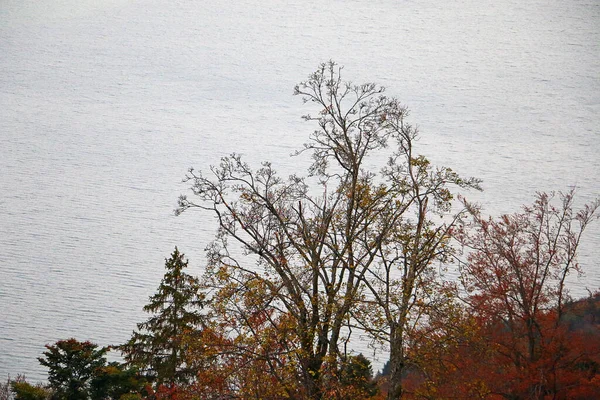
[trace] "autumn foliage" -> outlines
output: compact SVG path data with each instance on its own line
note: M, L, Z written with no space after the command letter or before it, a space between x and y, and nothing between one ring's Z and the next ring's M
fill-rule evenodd
M532 206L524 207L523 212L494 219L484 219L475 207L469 206L473 219L454 235L467 249L467 261L462 267L463 288L467 293L445 312L432 315L430 322L423 330L429 332L424 341L412 350L424 357L421 373L413 376L415 398L547 399L586 399L600 396L597 373L600 366L600 321L595 319L594 309L598 304L598 297L575 303L571 301L566 288L566 277L573 273L582 273L576 257L582 233L598 208L598 201L577 212L573 210L573 192L557 195L539 194Z
M191 194L180 197L176 214L197 210L214 217L218 229L214 240L206 246L207 261L204 274L197 278L183 272L188 263L177 249L165 263L166 273L157 292L144 309L152 315L121 348L127 368L111 374L92 363L85 374L105 378L101 393L118 393L121 398L274 400L429 399L502 399L523 400L600 398L600 296L574 302L569 295L567 277L584 273L576 258L584 230L597 216L598 200L575 210L573 192L553 194L541 193L518 213L493 218L484 216L479 207L461 198L459 203L451 190L478 190L479 180L462 177L448 167L433 167L427 158L417 152L418 129L407 122L408 110L376 84L356 85L342 79L341 68L332 62L323 64L294 90L317 113L303 118L317 127L299 154L309 153L312 160L307 176L280 177L268 161L253 169L240 154L232 154L205 172L190 169L184 180L190 184ZM357 338L369 340L375 350L385 349L390 356L385 373L374 378L370 359L351 350ZM137 372L150 382L144 391L125 393L117 382ZM58 383L84 399L90 385L84 378L75 385ZM442 272L452 265L458 266L461 278L449 283ZM377 172L372 165L388 147L394 147Z

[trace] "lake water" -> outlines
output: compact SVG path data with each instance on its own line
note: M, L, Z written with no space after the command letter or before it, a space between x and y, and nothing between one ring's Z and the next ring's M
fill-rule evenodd
M122 343L146 316L140 309L159 284L165 261L176 244L190 258L192 273L202 273L204 247L215 233L215 221L197 212L173 217L177 196L187 189L180 181L188 167L205 168L232 151L242 152L251 163L270 159L283 175L306 168L306 160L289 158L315 128L298 117L309 111L292 93L293 86L330 58L345 66L344 75L356 82L376 81L411 108L411 121L421 127L420 151L437 164L450 166L464 175L481 177L485 191L469 195L493 214L517 211L521 204L531 202L536 191L565 190L577 185L580 204L600 195L600 2L596 0L499 0L494 2L413 0L276 1L127 0L0 0L0 378L24 372L32 381L46 379L37 361L46 343L70 337L106 344ZM571 280L572 294L579 296L600 287L600 228L597 223L587 233L580 257L588 276ZM357 349L372 357L372 352L359 344ZM386 357L374 356L376 366Z

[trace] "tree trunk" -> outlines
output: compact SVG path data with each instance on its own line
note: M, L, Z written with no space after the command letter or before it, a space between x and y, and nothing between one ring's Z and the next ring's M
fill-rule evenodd
M402 328L397 326L396 327L392 327L390 336L391 340L390 365L389 388L387 398L387 400L396 400L401 399L403 395L402 376L405 367L405 363Z

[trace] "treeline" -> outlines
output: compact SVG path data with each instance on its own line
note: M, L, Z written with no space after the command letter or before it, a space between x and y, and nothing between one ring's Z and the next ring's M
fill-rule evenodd
M140 324L128 342L115 348L123 353L124 364L105 364L104 351L87 342L61 341L48 347L40 362L48 367L53 398L286 399L587 399L600 397L597 298L572 304L566 285L568 275L582 273L576 254L585 227L597 218L598 200L574 210L573 193L541 194L520 212L495 219L484 217L479 208L454 192L480 189L478 179L462 177L448 167L435 167L416 151L417 129L407 121L408 110L376 84L355 85L342 79L341 68L332 62L323 65L294 89L316 112L303 118L317 126L298 155L306 153L313 157L307 176L279 177L269 162L254 170L235 153L203 173L190 169L185 180L190 184L191 196L180 196L176 214L195 209L215 217L218 227L216 237L206 248L208 264L201 278L184 273L187 262L177 248L168 260L162 284L145 309L152 317ZM351 349L357 338L369 340L374 347L390 351L384 374L374 378L369 360ZM444 273L449 266L459 267L460 280L448 282ZM387 150L389 158L379 169L373 165ZM79 355L94 356L67 367L64 360L80 360ZM72 356L70 346L93 347ZM91 368L83 375L78 369L85 365Z
M173 331L189 332L196 327L184 326L183 318L187 313L203 319L203 314L187 310L191 303L189 299L175 306L178 310L169 310L174 288L174 277L180 276L189 282L198 282L182 270L188 265L177 248L166 264L166 272L158 292L151 299L151 304L162 304L162 310L147 322L139 325L141 329L148 327L148 322L162 320L165 324L147 331L144 340L137 331L126 345L114 347L129 354L129 361L108 363L105 356L111 347L100 348L91 342L80 342L74 339L62 340L47 346L47 350L39 361L49 369L49 385L31 385L21 375L0 385L0 400L90 399L94 400L113 399L129 400L142 399L187 399L220 398L277 399L286 397L259 391L242 395L209 394L212 384L198 392L196 378L207 375L205 371L196 371L185 363L190 349L183 345L182 335L168 333ZM514 369L519 376L510 376L512 365L506 365L506 357L493 351L494 335L483 336L483 328L476 319L464 324L469 318L463 314L462 324L449 324L442 329L448 331L459 327L461 333L437 337L429 336L418 349L411 349L411 353L420 357L412 359L403 380L405 387L404 399L489 399L507 397L491 391L495 382L514 394L512 398L542 398L591 399L600 396L598 344L600 340L600 294L584 299L566 303L562 323L564 349L546 347L540 355L539 371L551 370L558 379L560 389L553 393L534 393L519 397L517 385L527 379L527 370ZM370 362L362 354L346 356L335 382L336 389L322 398L339 399L384 399L387 393L390 363L386 363L382 371L374 377ZM165 318L171 312L178 316L171 327ZM559 360L563 365L557 368L542 364ZM557 351L569 352L570 356L560 355ZM500 360L504 363L494 366L492 362ZM489 354L484 358L479 358L484 353ZM449 337L455 342L449 344Z

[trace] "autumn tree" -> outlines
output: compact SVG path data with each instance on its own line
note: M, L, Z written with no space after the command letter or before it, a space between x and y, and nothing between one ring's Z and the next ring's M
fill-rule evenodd
M482 330L482 320L473 315L467 307L455 295L428 313L427 323L419 325L416 329L407 349L408 357L412 362L411 367L407 372L403 381L403 388L409 399L422 399L491 399L488 385L489 381L486 366L493 363L493 345L487 341Z
M228 308L222 307L223 314L213 315L213 319L200 335L190 339L188 355L194 364L199 366L194 384L185 389L186 398L218 399L231 398L263 400L288 398L297 399L305 398L306 392L298 378L297 362L289 352L296 337L293 332L293 326L289 321L285 321L285 316L276 317L271 311L259 312L249 312L242 318L239 313L229 313ZM287 330L287 335L281 333Z
M450 244L450 231L465 215L465 209L452 210L454 197L449 188L479 189L479 181L473 178L465 180L449 168L441 167L435 169L424 156L417 154L414 145L418 135L416 128L404 122L403 116L386 116L387 125L397 146L388 164L381 172L385 183L380 187L386 192L377 210L377 225L376 236L365 235L356 239L373 261L360 279L369 292L361 306L352 311L355 322L376 341L386 344L390 351L388 390L388 399L397 399L403 396L402 379L407 369L418 360L408 356L407 349L418 328L427 321L428 314L448 301L449 292L439 274L440 266L449 260L454 251Z
M435 169L412 148L418 131L406 122L407 110L397 99L385 96L383 88L371 83L356 85L341 79L341 68L332 62L323 65L305 81L296 86L295 93L312 105L317 114L303 117L318 126L299 154L310 153L313 161L305 178L294 174L287 180L279 177L269 162L254 170L236 154L224 158L206 174L190 169L187 178L194 197L180 196L177 214L193 208L213 213L219 224L218 236L208 248L209 265L206 286L214 300L211 306L227 316L228 338L239 337L259 343L264 331L253 330L254 317L264 319L263 328L281 344L251 356L263 360L271 376L280 383L291 372L302 389L304 398L317 399L322 397L344 355L339 344L347 340L353 326L359 326L389 344L393 355L392 380L395 386L392 393L398 394L402 371L404 342L411 306L428 292L419 288L431 279L431 263L440 257L447 238L448 224L436 226L429 216L447 213L452 196L448 186L475 187L477 180L463 180L448 168ZM395 148L378 176L372 164L390 144ZM282 385L289 395L300 396L296 390ZM366 315L370 313L381 317L376 321ZM375 302L365 301L375 296Z
M34 385L29 383L26 379L24 375L18 375L15 379L8 378L6 384L0 382L0 400L47 400L51 398L52 392L49 388L45 387L40 383Z
M163 384L188 383L195 375L193 368L185 362L184 347L181 339L183 334L194 332L201 329L204 318L202 313L203 301L198 278L189 275L183 270L188 266L188 262L176 247L170 258L166 259L165 266L166 271L156 293L150 297L150 301L143 309L147 312L153 314L151 318L144 322L137 325L138 330L133 332L131 339L125 344L119 347L128 365L139 368L150 379L159 385Z
M583 331L570 330L567 321L566 305L570 299L566 282L568 275L584 273L576 258L584 229L596 218L600 201L596 200L577 211L573 207L574 191L556 194L539 193L533 205L524 207L522 212L494 219L484 218L478 208L468 204L472 221L456 232L456 237L468 250L468 260L461 270L464 286L469 295L467 299L469 311L479 322L479 333L488 344L487 362L478 364L479 371L485 371L484 380L491 393L506 398L517 399L576 398L576 392L588 386L595 373L587 367L599 353L598 341Z

